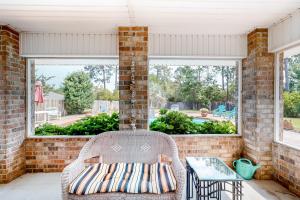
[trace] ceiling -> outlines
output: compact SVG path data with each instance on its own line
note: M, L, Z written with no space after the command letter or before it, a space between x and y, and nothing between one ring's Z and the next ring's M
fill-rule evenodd
M201 34L243 34L248 32L257 27L268 27L281 20L300 8L300 0L0 0L0 24L7 24L15 28L20 31L39 32L66 32L89 33L110 33L115 32L118 26L138 25L139 26L148 26L151 33Z

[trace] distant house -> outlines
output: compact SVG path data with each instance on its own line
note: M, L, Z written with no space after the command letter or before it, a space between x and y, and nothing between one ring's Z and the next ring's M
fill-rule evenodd
M46 96L45 94L45 99L50 100L57 100L64 101L64 95L54 92L50 91Z
M46 110L50 108L56 108L62 115L63 117L66 113L66 111L64 107L64 95L51 91L49 93L44 96L44 103L40 104L37 106L36 107L36 111L41 111Z

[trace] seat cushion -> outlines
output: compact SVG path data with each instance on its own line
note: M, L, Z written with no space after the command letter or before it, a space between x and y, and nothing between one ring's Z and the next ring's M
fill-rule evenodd
M78 177L73 180L69 187L69 193L78 195L82 195L98 193L116 192L131 193L135 194L142 193L146 193L159 194L163 193L172 192L176 190L176 182L175 177L170 165L159 163L150 164L142 163L115 163L111 164L99 163L97 164L91 165L83 170Z

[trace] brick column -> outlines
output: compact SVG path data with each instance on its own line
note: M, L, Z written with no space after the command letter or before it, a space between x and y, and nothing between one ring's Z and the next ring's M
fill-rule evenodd
M245 145L244 152L244 156L249 158L256 163L259 163L263 166L257 172L254 178L261 179L271 179L273 170L272 165L272 144L274 133L274 54L268 53L268 29L257 29L247 35L248 43L248 56L243 60L242 75L243 84L242 93L242 115L243 137Z
M24 146L25 132L25 87L26 83L25 60L19 56L19 35L17 32L6 26L0 26L0 183L6 183L25 173L25 150Z
M131 129L131 113L134 112L136 113L136 129L147 129L148 111L148 27L119 27L118 31L119 33L119 94L120 98L119 103L120 123L119 126L120 130ZM130 89L130 85L132 84L131 78L132 74L134 76L135 84L136 97L136 101L134 107L132 107L131 100L132 93ZM135 70L136 71L132 72L132 64L134 61L134 66Z

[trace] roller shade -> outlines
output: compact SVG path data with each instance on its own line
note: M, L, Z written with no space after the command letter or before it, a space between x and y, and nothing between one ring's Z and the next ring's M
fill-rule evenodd
M113 33L109 34L87 34L65 33L37 33L25 32L21 34L21 55L24 57L67 57L71 56L76 57L100 57L98 56L114 57L118 57L118 39L117 34ZM228 57L241 58L246 57L247 51L247 46L246 35L190 35L168 34L149 34L149 56L155 56L202 57Z

